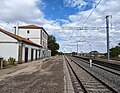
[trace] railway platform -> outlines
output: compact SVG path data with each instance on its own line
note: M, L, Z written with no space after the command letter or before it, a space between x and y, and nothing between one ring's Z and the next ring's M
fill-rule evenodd
M14 66L10 68L0 70L0 93L74 93L74 91L71 80L66 64L64 59L63 56L53 56L55 57L51 57L42 59L35 61L30 62L22 64L18 64L17 66Z

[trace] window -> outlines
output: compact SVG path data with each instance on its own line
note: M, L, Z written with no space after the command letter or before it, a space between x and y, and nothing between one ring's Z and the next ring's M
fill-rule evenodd
M29 32L31 31L27 30L27 34L31 33Z
M45 40L46 38L46 33L44 36Z
M44 37L44 31L43 33L43 39Z
M45 39L47 39L47 34L45 34Z
M43 42L43 47L44 45L44 40Z

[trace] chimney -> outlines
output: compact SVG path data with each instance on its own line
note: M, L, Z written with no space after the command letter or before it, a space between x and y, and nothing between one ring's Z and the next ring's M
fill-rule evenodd
M18 25L19 27L19 22L17 21L16 25L15 34L18 35L19 35L19 30Z

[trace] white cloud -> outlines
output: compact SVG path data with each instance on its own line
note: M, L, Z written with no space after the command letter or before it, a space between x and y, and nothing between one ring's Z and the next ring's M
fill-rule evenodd
M10 31L13 32L14 32L13 30L13 26L15 26L16 22L19 21L20 23L20 25L31 24L36 24L44 27L48 30L50 31L47 32L50 32L51 35L53 31L51 31L49 29L53 28L53 27L57 28L59 27L58 22L56 22L53 20L48 20L44 18L44 14L41 10L45 8L46 6L47 5L43 3L42 0L0 0L0 26L1 27L8 30L8 27ZM39 8L38 6L39 4Z
M64 39L57 42L59 42L61 47L60 50L64 50L69 52L72 51L76 51L76 46L67 46L70 45L76 45L76 40L86 41L84 42L79 43L79 52L82 51L86 52L90 51L90 48L89 43L93 44L92 45L92 49L94 50L97 50L101 52L105 52L106 50L106 33L105 29L99 30L79 30L81 31L75 30L57 30L61 28L60 22L62 22L62 26L72 26L70 27L82 26L85 20L91 12L93 9L85 11L79 11L77 14L69 15L68 20L64 19L59 19L59 18L55 20L48 20L43 17L45 16L44 13L42 11L46 5L41 1L43 0L0 0L0 27L9 30L13 32L13 27L17 21L20 21L20 25L31 24L35 24L43 26L47 31L49 34L53 34L58 38ZM119 20L120 20L120 10L119 12L120 6L120 0L102 0L102 1L98 6L90 17L84 25L85 26L89 26L91 27L95 26L99 27L101 26L105 26L105 16L108 15L112 15L112 22L114 23ZM110 32L110 36L113 38L110 38L111 43L109 44L112 46L116 45L116 43L120 42L120 28L118 24L120 24L120 22L117 22L117 25L113 24L114 29L117 29L113 31L112 29ZM65 6L74 7L74 8L77 7L78 9L82 8L80 7L89 3L82 0L64 0L64 2ZM93 1L97 2L100 0L95 0ZM38 5L38 3L40 8L39 10Z
M1 17L0 15L0 20L8 22L15 22L17 20L27 22L31 22L36 21L40 18L43 18L44 16L43 14L37 6L37 4L38 0L9 0L11 1L7 0L0 0L0 5L1 3L0 9L0 13Z
M85 7L88 3L82 0L64 0L64 3L65 7L75 7L73 8L77 7L79 9L84 8L84 5Z
M113 23L115 22L119 20L120 20L120 10L119 12L120 6L119 7L120 3L120 0L102 0L102 1L98 6L90 17L84 25L84 26L95 27L95 26L98 27L105 27L106 23L105 22L105 16L108 15L112 15L112 19L110 17L110 24L112 20ZM73 36L73 33L77 32L76 38L80 40L82 40L86 37L82 37L82 36L87 35L88 37L91 36L86 42L79 43L80 45L79 52L82 51L86 51L86 52L90 51L89 44L87 43L91 43L92 44L92 48L93 50L97 50L101 52L106 52L106 29L98 30L99 31L93 30L89 30L89 29L87 30L75 31L72 33L69 32L69 35ZM91 9L91 10L79 12L76 14L70 15L69 18L70 22L68 23L66 23L62 26L71 26L69 27L74 26L72 27L78 26L82 26L86 19L93 9ZM120 22L117 22L117 26L114 25L116 24L113 24L114 29L118 29L115 31L114 31L110 29L110 37L113 37L111 38L110 38L111 44L110 42L110 47L115 46L119 41L120 43L120 28L118 24L120 24ZM72 8L73 7L76 7L80 5L81 1L79 0L79 2L76 0L76 2L73 0L65 0L69 6L70 4ZM63 41L61 42L63 43L59 42L64 45L64 48L68 48L68 52L69 50L69 49L67 45L65 47L66 42L70 44L72 44L69 42L74 41L73 38L69 38L69 39L66 40L68 41ZM73 49L71 50L76 50L76 47L74 46L68 46ZM77 38L77 36L79 36L81 35L82 38ZM94 2L99 2L99 0L97 0ZM64 37L67 37L67 35L64 35ZM75 43L76 42L72 43L75 44ZM82 43L82 48L81 46Z

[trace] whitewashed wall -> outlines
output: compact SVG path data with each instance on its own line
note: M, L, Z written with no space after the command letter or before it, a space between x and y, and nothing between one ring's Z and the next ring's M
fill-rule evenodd
M37 53L37 58L39 59L40 58L39 55L40 48Z
M18 57L19 45L17 40L1 32L0 33L0 57L4 57L4 59L9 59L7 58L12 57L16 59L16 61L18 61ZM25 47L29 48L28 49L28 59L30 62L31 58L31 49L34 49L34 55L33 53L34 58L33 58L35 61L36 53L36 49L39 50L40 50L40 58L43 58L50 55L49 53L50 52L45 49L41 48L41 49L38 47L27 44L23 44L24 46L23 45L22 56L22 60L24 63L25 59ZM23 31L19 31L19 35L26 38L27 36L27 38L29 37L33 37L37 38L38 36L40 39L41 34L40 33L41 32L40 29L29 29L31 30L27 29L18 29ZM39 52L37 52L37 58L39 58ZM27 34L27 30L31 31L29 32L31 33ZM35 31L38 32L38 33L35 33ZM35 43L37 42L39 41L35 41ZM6 42L8 43L3 43ZM45 41L47 41L46 39Z
M47 49L47 40L48 40L48 35L44 31L43 29L22 29L22 28L19 28L18 35L24 37L24 38L28 38L35 43L42 46L42 47ZM29 30L29 33L26 32ZM42 37L41 37L41 34L42 34ZM41 41L43 41L41 42ZM42 39L42 40L41 40ZM43 43L44 42L44 43Z
M33 56L33 60L35 60L36 54L36 49L39 50L41 48L33 46L32 45L24 44L23 43L24 47L23 45L22 58L23 63L25 60L25 47L29 48L28 49L28 60L31 61L31 49L34 49L33 52L34 50L33 54L34 52ZM37 59L39 57L37 52Z
M0 42L19 42L17 40L1 32L0 33Z
M3 59L9 59L7 58L12 57L16 59L17 62L18 60L18 44L14 43L0 43L0 56L3 57L5 58Z
M47 56L50 57L51 55L51 50L48 50L47 52Z
M28 38L35 43L39 45L41 45L40 41L41 37L40 39L41 35L41 29L25 29L19 28L19 29L18 33L19 31L18 35L24 37L24 38ZM29 33L26 32L29 30Z
M3 59L9 59L7 58L12 57L16 59L17 62L18 60L18 41L15 39L1 32L0 33L0 56L3 57L5 58Z
M43 29L42 31L42 47L46 49L47 49L47 46L48 36L44 31Z

